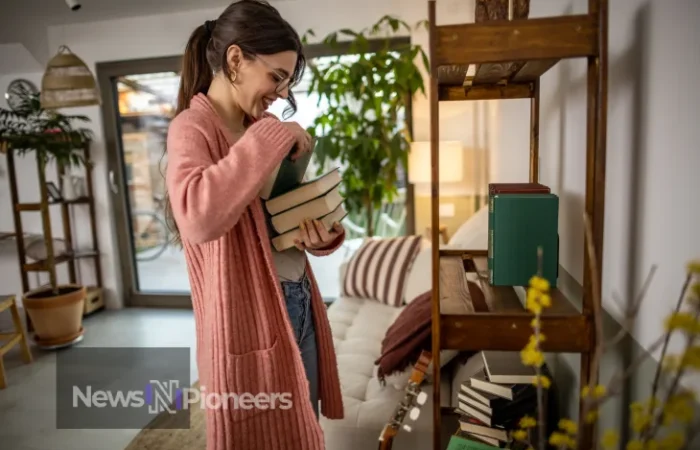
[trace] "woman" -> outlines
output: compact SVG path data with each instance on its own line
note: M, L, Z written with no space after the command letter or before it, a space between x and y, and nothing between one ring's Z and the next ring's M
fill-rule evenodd
M319 222L301 223L302 237L295 248L281 253L273 251L267 229L267 217L258 194L274 167L296 147L293 157L312 150L312 139L297 123L280 121L265 111L278 98L286 99L292 110L296 108L290 87L301 78L305 64L300 37L275 9L262 1L244 0L232 4L214 21L207 21L192 33L185 51L177 114L169 129L167 145L168 166L166 177L171 215L186 255L196 322L200 384L207 401L207 446L208 450L255 449L313 450L325 448L318 420L318 401L323 415L333 420L344 417L334 350L325 308L305 253L328 255L341 245L346 234L338 223L328 230ZM224 394L233 397L219 406L216 399Z

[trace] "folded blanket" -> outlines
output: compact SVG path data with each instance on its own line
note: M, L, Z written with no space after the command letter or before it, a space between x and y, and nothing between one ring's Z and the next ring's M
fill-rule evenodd
M422 350L430 351L431 347L432 306L431 302L432 292L428 291L420 295L407 305L388 330L382 342L382 352L380 356L375 362L378 366L378 377L381 383L384 383L385 376L404 369L417 361Z
M432 291L427 291L417 297L406 306L388 330L382 342L381 356L374 363L378 365L377 375L380 383L384 384L385 377L415 364L423 350L432 351ZM473 303L477 306L485 303L483 292L476 283L468 281L469 292Z

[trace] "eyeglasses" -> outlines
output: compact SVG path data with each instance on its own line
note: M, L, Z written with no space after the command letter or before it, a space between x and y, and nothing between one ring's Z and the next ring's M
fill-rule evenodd
M275 90L276 93L279 94L286 88L292 89L294 86L292 83L292 76L287 76L279 71L278 69L274 68L271 64L261 57L257 57L267 68L273 72L275 76L279 79L278 84Z

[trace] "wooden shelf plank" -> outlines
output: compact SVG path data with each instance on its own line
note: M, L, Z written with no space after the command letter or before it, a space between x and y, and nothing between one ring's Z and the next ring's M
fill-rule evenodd
M468 87L456 86L440 86L438 91L439 101L465 101L488 100L521 99L526 99L531 98L534 91L530 84L509 84L507 85L480 85Z
M533 315L524 313L477 313L462 315L445 315L441 317L441 348L465 351L496 350L503 351L518 351L524 348L533 332L531 325ZM552 352L568 352L577 353L591 351L590 334L590 322L587 317L580 314L575 316L546 315L541 318L542 332L547 338L542 344L542 350Z
M545 73L558 63L561 59L546 59L544 60L540 60L528 61L511 77L510 82L521 83L533 82L540 78Z
M520 350L525 346L532 332L531 323L534 316L525 309L513 286L491 286L485 277L487 270L486 250L440 250L440 286L441 340L443 348L467 351L476 350ZM551 337L543 348L549 351L584 352L589 350L590 321L557 289L551 289L552 306L544 311L542 317L542 332ZM477 282L484 295L485 305L472 304L472 298L469 292L466 280L468 271L476 273Z
M49 206L54 205L62 205L83 204L87 204L90 202L90 198L85 197L70 200L52 201L47 203ZM15 211L41 211L41 203L20 203L15 205Z
M568 16L513 20L438 26L436 27L436 53L436 66L481 64L490 63L583 57L597 55L598 49L597 18L591 15L568 15Z
M73 254L65 254L54 258L54 265L60 264L78 259L87 258L96 258L99 256L99 252L91 250L86 251L80 251ZM49 271L51 266L47 260L42 260L24 264L24 271Z

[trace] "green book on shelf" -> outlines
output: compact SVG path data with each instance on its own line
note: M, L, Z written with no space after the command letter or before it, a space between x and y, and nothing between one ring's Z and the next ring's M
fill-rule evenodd
M448 444L447 450L488 450L499 449L496 447L460 436L458 435L452 435Z
M538 273L538 248L542 247L542 276L549 281L552 287L556 287L559 261L558 217L559 205L558 197L554 194L498 194L491 196L490 203L489 244L489 274L490 284L494 286L527 286L531 277Z

